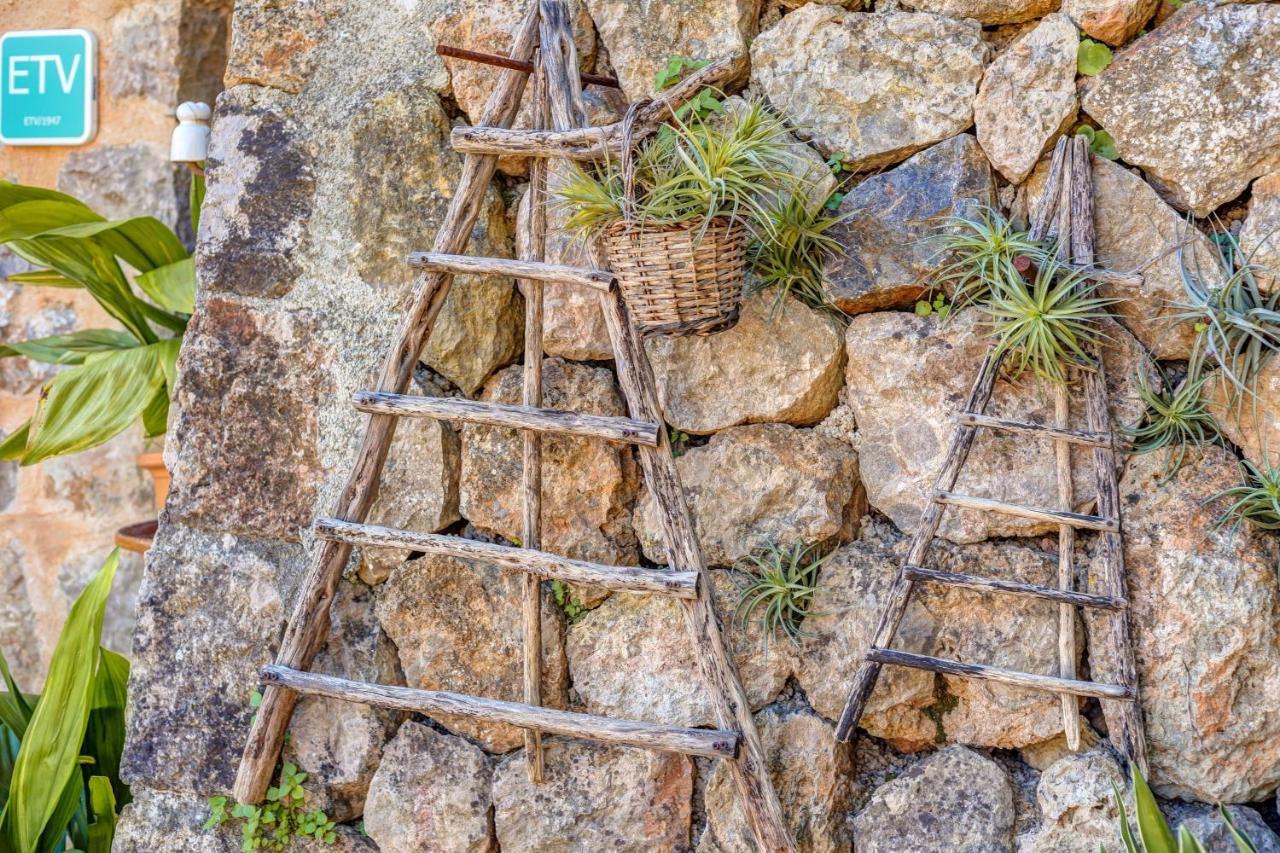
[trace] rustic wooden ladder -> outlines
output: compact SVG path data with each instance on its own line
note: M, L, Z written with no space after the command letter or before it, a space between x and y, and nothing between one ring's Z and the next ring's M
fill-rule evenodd
M1099 697L1114 746L1145 772L1145 746L1128 616L1120 525L1118 485L1103 364L1096 350L1088 351L1091 362L1071 369L1084 391L1087 431L1068 428L1069 394L1067 385L1055 387L1055 425L1005 420L985 415L1002 360L992 349L985 358L962 411L929 504L922 516L879 619L871 644L855 676L837 728L837 739L848 740L857 726L883 665L896 665L1055 692L1061 695L1065 732L1070 750L1079 748L1078 696ZM1059 675L1039 675L890 649L916 582L954 586L980 592L1026 596L1059 603ZM1058 524L1059 570L1058 588L930 569L923 565L947 506L994 512ZM1059 508L1034 508L953 492L979 428L1051 440L1055 450ZM1099 279L1119 277L1094 268L1093 200L1090 152L1084 138L1060 139L1055 149L1047 182L1029 230L1034 239L1056 238L1060 259ZM1095 675L1106 674L1110 682L1076 680L1075 611L1076 606L1096 609L1106 626L1093 663ZM1073 590L1075 529L1099 530L1103 570L1101 594L1089 594ZM1097 495L1097 515L1073 512L1071 445L1091 448Z
M620 139L620 127L586 128L579 71L565 0L536 0L515 34L513 47L478 127L453 135L456 149L461 138L507 138L467 151L455 196L430 252L413 254L407 262L423 271L380 374L377 391L357 392L354 407L370 416L354 468L332 518L318 518L313 527L317 542L276 661L261 672L265 688L240 764L234 792L240 802L260 802L270 782L294 704L303 693L428 714L443 714L523 727L531 779L542 781L542 732L729 761L749 824L762 851L795 850L767 770L764 750L714 606L713 589L671 455L653 374L639 335L630 321L611 272L544 263L547 157L599 156ZM524 703L517 703L437 691L371 684L306 672L328 633L330 604L353 546L398 548L471 560L523 572ZM591 584L612 590L670 596L679 603L720 728L713 730L678 727L549 709L541 705L541 580ZM512 547L365 524L397 421L400 417L422 417L517 428L524 431L523 547ZM541 495L540 433L593 437L637 446L646 481L659 509L670 570L601 565L539 551ZM526 291L523 405L406 395L414 367L456 274L493 274L521 279ZM604 417L541 408L542 284L550 282L585 288L598 292L630 417ZM517 260L462 255L500 153L533 156L524 258ZM655 125L707 84L723 80L732 68L724 61L708 67L640 109L639 124ZM539 123L550 121L555 130L511 131L532 66Z

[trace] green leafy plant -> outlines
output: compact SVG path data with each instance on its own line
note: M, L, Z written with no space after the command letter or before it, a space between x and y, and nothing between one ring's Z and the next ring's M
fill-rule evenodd
M148 215L110 222L73 197L49 190L0 181L0 242L37 269L9 276L10 281L26 285L85 289L121 329L90 329L0 346L0 358L22 356L36 361L67 366L43 386L34 417L0 441L0 460L20 460L25 465L90 448L109 440L140 419L148 437L164 433L180 340L193 308L195 289L194 261L173 231ZM203 191L198 176L193 182L193 220Z
M816 591L819 571L829 554L818 556L816 547L797 544L786 548L771 542L760 550L751 553L738 564L742 573L735 616L745 628L753 619L762 626L763 647L767 654L769 640L780 633L795 644L804 634L800 625L807 614Z
M1113 797L1119 813L1119 830L1126 853L1204 853L1204 848L1185 826L1181 826L1176 836L1161 812L1157 802L1140 770L1135 766L1131 766L1131 783L1134 794L1138 839L1134 838L1133 832L1121 792L1113 784ZM1219 804L1219 812L1229 830L1240 853L1256 853L1257 847L1236 825L1224 807Z
M936 314L941 320L947 319L951 312L952 306L947 300L945 293L938 292L930 299L918 300L914 307L915 314L922 317L928 317Z
M1221 491L1211 497L1209 501L1226 500L1232 501L1217 520L1218 527L1230 522L1236 525L1247 523L1260 530L1280 530L1280 469L1267 465L1260 466L1243 459L1243 480L1241 484Z
M672 456L678 458L687 452L690 441L690 436L685 432L670 426L668 432L669 443L671 447Z
M1143 419L1136 427L1120 427L1130 444L1131 452L1139 455L1163 450L1165 454L1164 478L1170 477L1182 467L1188 448L1200 448L1220 440L1218 428L1204 397L1204 387L1209 377L1201 374L1194 362L1184 381L1173 388L1167 376L1162 376L1159 385L1153 385L1146 371L1139 371L1136 377L1137 394L1146 407Z
M940 232L925 239L935 250L934 261L942 264L935 278L937 285L950 293L952 304L958 307L984 302L990 298L993 286L1009 275L1017 258L1026 257L1037 263L1047 257L1048 251L1044 244L1030 239L1025 233L1016 229L999 211L984 206L976 209L971 216L952 216L943 222Z
M558 580L553 580L551 586L553 596L557 604L561 609L570 624L577 623L589 610L581 600L572 596L570 588L563 582Z
M1114 139L1106 130L1094 128L1088 125L1082 124L1075 129L1075 135L1084 137L1088 140L1091 152L1100 157L1114 161L1119 159L1119 153L1115 145Z
M1077 52L1077 64L1078 72L1086 76L1095 76L1105 70L1111 63L1113 59L1112 51L1107 45L1088 38L1080 39Z
M203 826L205 830L220 826L230 821L240 823L242 853L251 853L256 850L285 851L295 838L310 838L331 846L336 840L335 825L323 810L306 810L303 785L308 775L287 761L282 767L278 784L268 789L265 802L261 805L235 804L228 810L229 800L224 796L211 797L209 801L210 813Z
M118 550L112 554L74 602L57 643L42 693L37 697L21 693L0 653L0 668L7 692L0 694L0 849L17 853L57 853L65 849L109 853L118 810L131 801L128 787L118 778L124 738L124 713L129 666L127 660L99 645L104 613L119 558Z
M824 285L823 266L825 258L844 252L841 243L828 232L855 214L851 211L838 216L827 216L809 209L805 195L800 192L774 194L767 207L771 236L753 241L749 258L751 266L757 277L756 289L775 288L774 310L778 309L789 295L816 309L836 314L842 313L828 301Z
M1107 308L1118 300L1096 296L1098 283L1070 271L1050 255L1041 260L1030 283L1009 263L1004 275L992 279L989 299L978 307L986 314L991 333L996 340L994 355L1008 354L1014 377L1029 371L1038 378L1055 383L1066 382L1066 364L1071 361L1089 362L1085 346L1101 344L1105 337L1098 329L1098 323L1108 316Z
M656 91L662 91L669 88L690 73L701 69L710 64L708 60L696 60L681 56L669 56L666 66L655 75L654 87ZM687 120L691 117L704 118L709 115L723 113L724 105L711 89L704 89L675 110L676 119Z

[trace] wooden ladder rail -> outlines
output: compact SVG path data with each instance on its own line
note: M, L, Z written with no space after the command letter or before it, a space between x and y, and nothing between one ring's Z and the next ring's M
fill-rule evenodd
M340 541L326 540L316 543L277 656L277 664L296 670L306 670L322 647L328 632L330 607L352 546ZM267 685L251 727L233 789L238 802L261 803L269 786L298 693L284 686ZM377 380L378 390L401 394L408 390L414 367L452 285L452 274L430 271L418 281ZM333 515L346 520L364 521L374 501L397 421L396 417L375 413L369 417L351 474L338 501ZM464 251L498 161L495 155L466 155L458 186L433 245L436 252L456 254ZM484 123L507 128L514 119L527 81L524 72L504 70L482 113ZM535 3L520 24L513 39L511 58L528 62L534 50L539 14Z

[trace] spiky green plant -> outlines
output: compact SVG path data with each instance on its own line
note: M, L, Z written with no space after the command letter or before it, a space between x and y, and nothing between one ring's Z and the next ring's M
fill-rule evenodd
M1135 427L1121 427L1121 432L1129 442L1131 452L1139 455L1163 450L1165 454L1164 479L1169 478L1181 468L1188 448L1201 448L1220 440L1217 424L1209 410L1203 392L1209 377L1201 374L1194 361L1186 378L1175 387L1164 374L1158 386L1153 384L1147 371L1139 371L1136 378L1138 398L1146 405L1143 420Z
M738 564L746 579L740 586L735 615L745 629L753 620L762 626L763 646L766 653L770 639L780 633L795 644L804 634L800 626L808 612L817 587L819 570L830 554L818 555L816 547L798 544L788 547L770 543L763 548L750 554Z
M1059 384L1066 381L1066 364L1072 361L1089 362L1085 347L1101 344L1105 339L1097 324L1108 316L1107 307L1118 300L1096 296L1098 283L1070 270L1050 255L1039 261L1032 282L1027 282L1009 260L1002 261L1003 269L991 278L989 296L978 308L986 314L991 334L996 340L994 356L1007 355L1015 378L1028 371L1038 378Z
M952 216L945 220L939 233L926 238L927 243L935 249L935 261L946 261L935 277L936 285L950 291L952 303L958 307L987 301L994 283L1005 277L1015 260L1022 255L1037 263L1051 254L1046 244L1033 240L1024 232L1017 230L998 210L983 206L977 208L972 216Z
M840 242L827 232L854 214L850 212L834 216L823 215L822 211L810 212L804 192L776 193L769 202L766 211L771 224L772 238L753 240L749 261L757 277L756 290L774 288L774 309L778 309L789 294L810 307L835 314L841 312L828 301L823 282L823 265L825 258L844 252Z
M1239 410L1244 398L1252 396L1258 373L1265 362L1280 346L1280 288L1265 293L1258 283L1258 270L1230 233L1223 230L1214 242L1219 249L1214 269L1204 271L1198 258L1190 258L1181 246L1178 251L1182 281L1187 301L1180 306L1179 318L1193 322L1198 332L1192 360L1206 359L1217 366L1227 381L1228 402Z
M1219 518L1216 525L1223 526L1230 522L1234 527L1246 522L1259 530L1280 530L1280 469L1269 465L1256 465L1244 459L1242 483L1221 491L1212 496L1209 501L1224 500L1232 501Z
M1160 810L1157 802L1140 770L1131 764L1131 783L1134 794L1138 839L1134 837L1127 810L1120 790L1113 784L1114 801L1119 813L1119 830L1126 853L1204 853L1204 847L1190 832L1185 825L1180 827L1176 835ZM1239 853L1257 853L1257 847L1247 835L1239 829L1225 807L1219 804L1219 813L1230 833Z

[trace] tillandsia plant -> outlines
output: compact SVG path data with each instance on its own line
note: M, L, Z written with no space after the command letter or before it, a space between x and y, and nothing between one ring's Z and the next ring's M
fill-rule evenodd
M788 547L770 543L762 549L751 553L738 564L745 580L740 586L735 616L745 628L753 620L762 626L762 643L766 654L770 638L781 634L794 643L804 634L800 626L808 612L817 588L819 570L830 554L819 555L817 547L798 544Z
M8 276L11 282L25 285L84 289L121 326L117 329L88 329L0 346L0 358L22 356L36 361L67 366L44 385L33 418L0 441L0 460L18 460L24 465L101 445L140 419L148 438L165 432L181 337L193 309L195 290L194 260L173 231L149 215L110 222L73 197L49 190L0 181L0 242L37 269ZM197 175L192 186L192 224L197 224L203 183Z
M815 309L840 316L844 313L829 302L824 285L823 265L826 258L843 252L843 246L828 232L854 214L826 215L823 209L812 211L803 192L788 192L773 195L766 209L772 237L753 241L749 260L756 277L755 290L774 288L774 310L779 309L789 295Z
M1145 406L1144 418L1136 427L1121 427L1121 431L1129 443L1131 452L1139 455L1159 451L1165 452L1164 479L1171 477L1183 466L1188 448L1197 449L1220 441L1219 430L1204 397L1204 388L1209 377L1201 373L1198 363L1193 362L1181 384L1174 385L1167 375L1162 374L1160 384L1154 385L1146 371L1139 371L1135 379L1138 396Z
M1026 281L1010 260L1003 260L989 283L989 297L978 306L986 315L992 336L996 339L994 356L1009 355L1012 374L1016 377L1028 371L1038 378L1059 384L1066 382L1067 363L1091 361L1084 348L1103 344L1105 337L1098 327L1099 322L1109 316L1107 308L1118 300L1097 296L1098 283L1070 270L1050 255L1040 259L1031 282Z
M1243 474L1242 483L1217 493L1210 498L1210 502L1217 500L1227 500L1231 502L1218 519L1217 526L1223 526L1229 523L1236 527L1245 522L1257 529L1271 531L1280 530L1280 470L1270 465L1256 465L1246 460L1242 460Z
M1175 834L1162 813L1156 800L1140 770L1131 764L1131 783L1134 794L1136 822L1139 836L1135 839L1121 791L1113 785L1114 800L1119 814L1119 831L1126 853L1204 853L1204 848L1184 824ZM1258 847L1235 823L1227 809L1220 804L1219 813L1239 853L1257 853Z
M950 294L952 304L957 307L985 302L991 297L993 286L1017 271L1013 265L1020 256L1038 263L1050 255L1050 247L1031 238L1014 227L999 211L987 206L975 208L972 216L951 216L944 221L938 234L924 238L936 251L935 260L944 264L935 276L935 284Z

